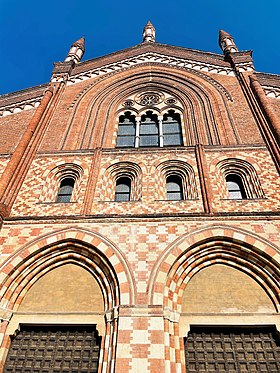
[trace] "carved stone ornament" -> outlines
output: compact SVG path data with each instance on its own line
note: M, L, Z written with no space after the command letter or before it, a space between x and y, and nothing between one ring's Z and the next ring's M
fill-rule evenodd
M177 101L175 98L171 97L167 99L166 98L165 103L168 105L174 105L178 102Z
M123 104L124 107L130 107L134 105L134 101L130 99L127 99Z
M157 92L145 92L136 97L135 101L139 104L143 106L152 106L157 105L162 102L164 98L163 96L164 95Z

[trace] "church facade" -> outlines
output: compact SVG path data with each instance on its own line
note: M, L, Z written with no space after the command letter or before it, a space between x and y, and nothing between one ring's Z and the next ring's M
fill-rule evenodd
M0 266L1 299L0 372L81 372L85 373L134 372L280 372L279 314L280 240L280 150L280 76L255 71L251 51L239 51L231 35L221 30L219 36L221 55L156 43L154 26L149 21L143 32L143 42L133 47L81 63L85 48L83 37L73 44L64 62L56 63L49 83L0 96Z

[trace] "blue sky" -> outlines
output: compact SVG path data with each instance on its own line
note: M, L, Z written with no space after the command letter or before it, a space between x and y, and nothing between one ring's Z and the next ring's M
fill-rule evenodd
M64 60L71 44L82 36L86 38L86 51L83 60L90 59L138 44L142 39L142 29L149 18L157 30L157 42L217 53L221 53L218 43L218 32L221 28L232 34L239 50L253 50L256 71L280 74L280 57L279 24L280 0L237 0L233 1L207 0L168 0L115 1L63 0L49 0L45 2L36 0L0 0L1 61L2 69L0 84L0 94L11 92L44 83L49 81L54 62Z

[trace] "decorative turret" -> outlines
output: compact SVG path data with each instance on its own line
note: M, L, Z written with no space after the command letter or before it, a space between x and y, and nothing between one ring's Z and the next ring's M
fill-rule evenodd
M219 33L219 44L224 54L226 55L230 53L233 53L238 52L238 49L235 44L234 41L233 37L228 33L222 30L220 30Z
M78 63L81 59L84 53L85 49L85 41L83 36L82 38L81 38L72 44L72 45L64 62L73 61L76 63Z
M156 38L155 40L156 32L154 26L152 25L150 21L149 20L143 30L143 42L155 42Z

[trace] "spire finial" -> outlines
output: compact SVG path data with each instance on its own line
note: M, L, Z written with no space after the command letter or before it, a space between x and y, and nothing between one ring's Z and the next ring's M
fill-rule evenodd
M230 53L233 53L238 52L238 48L237 47L235 44L233 37L228 33L223 30L220 30L219 33L219 44L224 54L226 55Z
M155 40L156 32L154 27L150 21L149 20L143 30L143 42L155 42Z
M85 50L85 41L84 37L82 37L76 41L72 44L65 60L65 62L69 61L73 61L76 63L80 62Z

